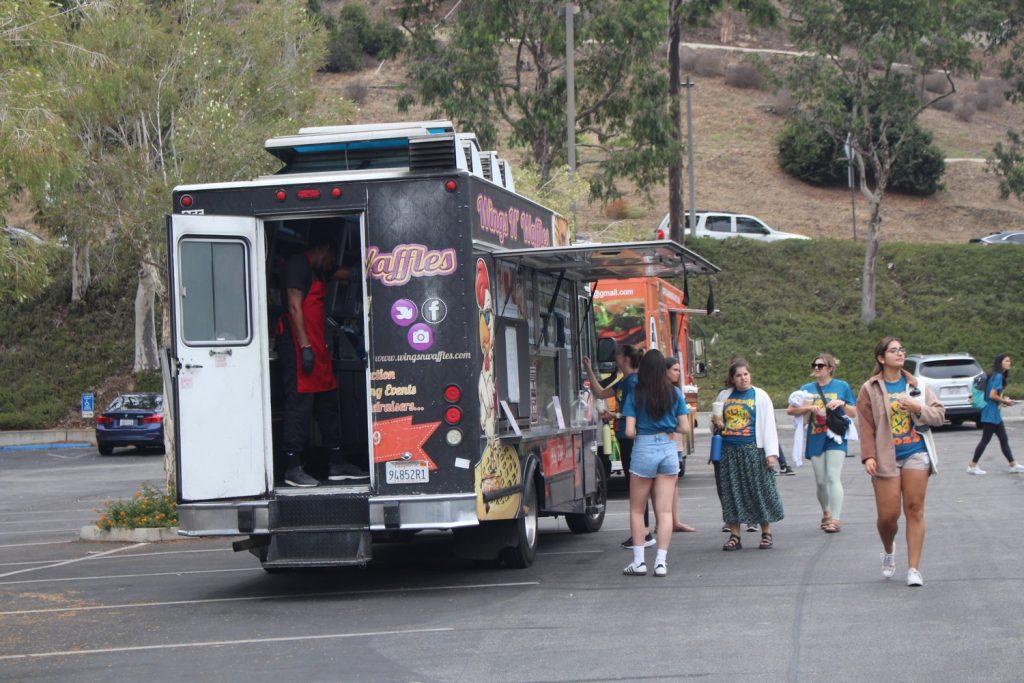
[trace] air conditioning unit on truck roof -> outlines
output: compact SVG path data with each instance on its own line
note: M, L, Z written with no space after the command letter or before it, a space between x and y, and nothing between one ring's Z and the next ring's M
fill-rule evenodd
M446 170L460 170L490 181L512 192L515 188L510 164L492 152L481 152L475 133L457 133L450 121L433 121L301 128L298 135L276 137L266 141L265 149L286 164L277 174L401 170L416 172Z

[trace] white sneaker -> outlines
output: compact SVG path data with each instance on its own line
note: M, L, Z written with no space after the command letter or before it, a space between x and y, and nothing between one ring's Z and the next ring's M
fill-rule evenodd
M629 576L642 576L647 574L647 567L645 563L642 562L638 564L631 563L623 569L623 574Z
M654 575L657 577L663 577L667 576L667 565L664 563L657 563L654 570Z
M973 475L983 475L987 472L976 466L968 466L966 470L968 474ZM1020 470L1024 472L1024 469Z
M882 575L886 578L891 578L895 573L895 558L894 553L891 554L883 552L880 553L882 564Z
M921 573L915 568L909 568L907 572L907 585L913 587L923 586L923 579Z
M1009 467L1009 471L1011 474L1024 472L1024 466L1019 463L1015 463L1015 464Z

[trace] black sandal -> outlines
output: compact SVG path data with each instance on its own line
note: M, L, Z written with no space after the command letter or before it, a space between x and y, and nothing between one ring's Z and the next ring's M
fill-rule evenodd
M763 532L761 535L761 541L759 545L759 549L771 549L773 546L773 538L771 533L767 532Z
M741 538L738 534L731 533L729 538L727 542L723 545L722 550L725 551L731 551L738 550L742 548Z

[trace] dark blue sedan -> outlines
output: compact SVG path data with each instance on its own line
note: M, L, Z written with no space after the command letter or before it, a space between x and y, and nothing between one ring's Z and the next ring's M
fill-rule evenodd
M96 437L97 449L101 455L111 455L115 447L126 446L159 449L162 453L164 448L163 408L163 395L154 393L122 394L114 399L102 414L96 417Z

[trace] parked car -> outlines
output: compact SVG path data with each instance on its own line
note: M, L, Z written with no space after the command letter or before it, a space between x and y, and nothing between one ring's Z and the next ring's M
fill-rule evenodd
M164 450L163 405L163 395L155 393L137 393L120 395L113 400L102 414L96 417L95 422L97 449L101 455L111 455L115 447L131 446Z
M988 234L990 235L980 238L973 238L968 241L987 245L1024 244L1024 231L1004 231Z
M771 242L787 239L811 239L802 235L780 231L770 227L754 216L727 212L700 211L695 213L696 223L696 231L691 231L689 212L685 215L684 231L687 236L694 234L698 237L708 237L716 239L723 239L731 237L741 237L766 242ZM669 232L669 215L666 214L656 232L656 239L667 239Z
M915 354L907 357L903 368L916 377L922 386L928 386L945 406L947 419L954 425L959 425L966 421L973 421L977 425L980 418L980 411L973 407L971 399L972 379L984 371L979 363L967 353L952 353L948 354L926 355Z

